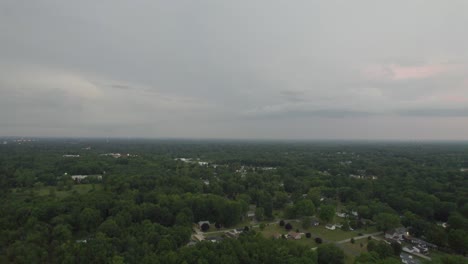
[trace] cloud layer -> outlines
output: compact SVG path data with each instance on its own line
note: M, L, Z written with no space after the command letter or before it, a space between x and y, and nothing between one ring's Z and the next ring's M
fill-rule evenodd
M278 1L158 1L89 1L69 2L41 0L26 4L21 1L2 1L0 8L0 135L183 137L209 138L376 139L468 139L468 39L464 27L468 22L468 3L464 1L390 1L384 4L373 1L297 1L293 3Z

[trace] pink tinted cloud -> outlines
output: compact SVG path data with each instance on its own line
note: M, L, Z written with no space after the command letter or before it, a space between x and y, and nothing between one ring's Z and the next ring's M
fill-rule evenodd
M447 102L454 103L468 103L468 97L452 95L449 95L442 97L442 99Z
M451 66L443 65L434 65L412 66L405 66L391 65L390 68L393 73L393 80L416 79L422 79L432 77L451 70Z
M437 64L416 66L403 66L395 64L390 64L388 65L372 65L367 67L363 69L362 74L366 79L377 80L395 80L418 79L423 79L433 77L439 75L443 73L450 72L456 68L452 65Z

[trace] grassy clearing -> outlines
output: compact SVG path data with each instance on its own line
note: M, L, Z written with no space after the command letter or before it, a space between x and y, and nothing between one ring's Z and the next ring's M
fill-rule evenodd
M312 227L305 229L301 228L300 223L294 222L290 222L293 226L292 231L296 231L297 228L300 232L306 233L309 232L312 234L312 238L318 237L322 238L326 242L333 242L342 240L357 236L360 231L344 231L340 229L332 230L327 230L324 226ZM289 232L282 227L277 224L271 224L266 226L262 233L266 238L272 237L276 234L286 234Z
M311 232L313 237L320 237L326 241L330 242L333 241L333 242L342 240L357 236L358 232L354 231L344 231L340 229L330 230L326 229L323 225L320 225L320 226L307 229L308 232Z
M357 256L361 254L362 253L367 252L367 244L368 240L366 239L361 239L359 240L355 240L357 241L353 244L349 242L347 243L339 244L339 247L341 247L347 255ZM361 246L362 243L362 248Z

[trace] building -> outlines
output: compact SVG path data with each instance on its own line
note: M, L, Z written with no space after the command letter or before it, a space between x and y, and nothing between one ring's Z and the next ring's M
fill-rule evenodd
M396 228L386 232L385 237L387 239L398 241L402 242L405 238L405 237L409 236L409 234L406 228Z
M298 240L302 238L302 233L290 232L289 232L287 236L290 239Z
M205 240L205 238L203 234L194 234L193 237L195 240L196 241L200 242L204 240Z
M343 218L347 217L347 214L346 213L342 213L336 212L336 215L341 218Z
M400 256L402 263L407 264L419 264L420 262L419 260L414 258L414 257L406 253L401 253Z
M75 182L79 183L83 180L89 177L89 178L93 178L98 180L102 180L102 175L72 175L71 177Z
M408 247L404 247L401 249L405 252L410 253L421 253L419 248L418 248L414 246L409 246Z
M207 224L209 229L210 225L210 222L208 221L199 221L198 224L198 228L202 230L202 226L206 224Z

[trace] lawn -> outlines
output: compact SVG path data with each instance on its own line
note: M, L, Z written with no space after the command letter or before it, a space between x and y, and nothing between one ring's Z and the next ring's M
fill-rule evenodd
M305 229L302 228L298 222L290 222L293 226L292 232L297 230L295 229L299 229L299 232L305 233L309 232L312 234L312 238L318 237L322 238L326 242L333 242L342 240L357 236L358 231L344 231L340 229L332 230L328 230L322 225L316 227L312 227ZM262 233L267 238L271 237L275 234L286 234L289 232L282 227L277 224L271 224L266 226Z
M368 240L367 238L363 238L365 239L356 240L354 244L349 242L348 243L338 244L339 247L342 248L346 255L357 256L364 252L367 252L367 244ZM361 246L362 243L362 248Z

